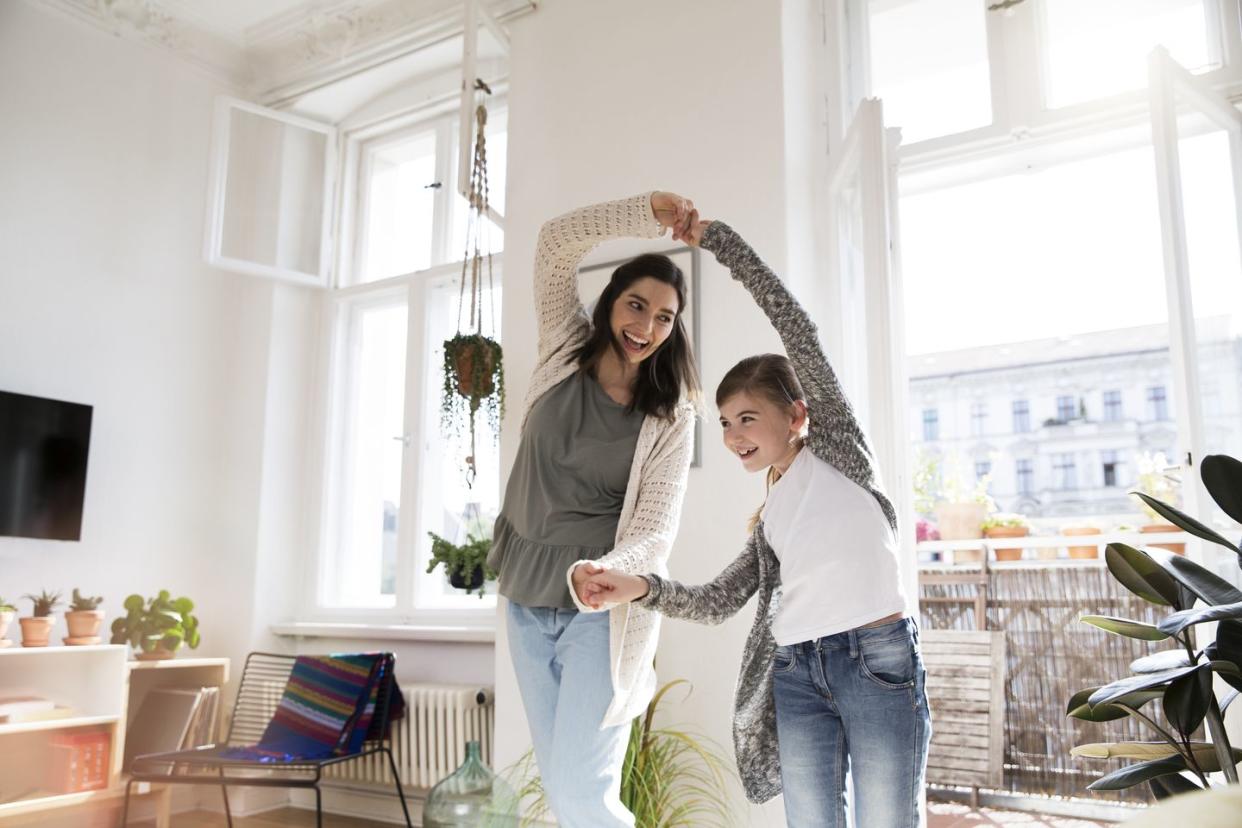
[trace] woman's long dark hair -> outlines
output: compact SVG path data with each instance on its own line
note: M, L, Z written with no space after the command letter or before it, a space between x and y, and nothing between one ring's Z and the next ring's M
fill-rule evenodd
M635 281L648 276L675 288L678 300L678 309L669 335L656 351L641 363L630 409L669 420L673 419L676 407L683 396L698 399L700 388L693 350L683 322L687 299L687 284L683 273L666 255L644 254L618 267L597 300L592 316L593 329L589 338L573 355L581 371L588 372L595 368L609 347L624 359L625 353L621 344L614 339L611 327L611 315L614 304Z

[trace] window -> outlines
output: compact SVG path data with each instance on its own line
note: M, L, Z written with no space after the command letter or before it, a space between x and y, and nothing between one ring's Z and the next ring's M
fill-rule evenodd
M1030 412L1029 401L1024 399L1013 401L1012 406L1013 428L1014 433L1025 433L1030 431Z
M1025 458L1019 458L1015 464L1016 486L1017 492L1021 495L1031 495L1034 490L1034 483L1033 460Z
M971 407L971 432L972 436L981 436L985 434L986 426L987 410L986 403L980 402L974 402Z
M991 461L975 461L975 477L977 481L982 480L991 474Z
M923 440L929 442L939 440L939 422L938 409L924 409L922 414L923 432Z
M1163 421L1169 419L1165 386L1152 386L1147 389L1148 419L1154 421Z
M1103 475L1103 485L1106 487L1114 487L1118 486L1118 469L1119 465L1118 454L1117 450L1105 450L1101 452L1101 456Z
M457 331L461 258L465 249L467 215L455 190L455 117L443 116L351 140L355 187L345 235L351 255L342 265L340 286L327 295L332 321L332 372L329 385L328 449L323 499L323 527L315 601L318 610L340 614L362 611L403 619L441 611L486 610L495 602L449 588L441 569L427 575L431 531L457 544L490 532L500 499L498 446L485 416L479 416L475 449L478 474L471 487L465 481L464 458L469 452L469 436L441 434L440 411L443 382L443 342ZM494 204L504 204L504 108L493 102L488 132L490 193ZM492 280L484 280L483 333L500 338L500 259L494 257ZM488 248L500 253L504 236L489 221Z
M1116 422L1122 420L1122 401L1121 392L1117 390L1110 390L1103 393L1104 419L1110 422Z
M1053 476L1055 488L1064 491L1071 491L1077 488L1076 468L1074 455L1069 453L1058 453L1053 456Z
M1076 414L1076 408L1074 396L1061 395L1056 398L1056 419L1063 423L1067 422L1075 418Z

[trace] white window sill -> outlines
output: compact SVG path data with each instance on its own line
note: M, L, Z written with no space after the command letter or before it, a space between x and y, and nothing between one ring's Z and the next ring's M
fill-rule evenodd
M495 624L408 624L313 622L286 622L272 625L269 630L276 635L290 637L322 637L327 638L475 643L495 643Z

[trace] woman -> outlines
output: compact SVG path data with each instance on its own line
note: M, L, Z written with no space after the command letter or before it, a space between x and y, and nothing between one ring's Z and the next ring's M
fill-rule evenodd
M663 571L677 527L692 448L694 408L686 399L697 395L696 369L682 318L687 293L684 275L666 256L643 255L616 269L589 318L579 300L577 270L583 258L599 243L617 237L656 237L670 227L676 240L689 230L693 204L677 195L658 192L583 208L547 222L539 232L534 279L538 328L538 362L527 399L518 451L497 522L488 564L500 572L500 593L508 599L507 622L510 649L547 799L560 824L568 828L634 825L620 801L620 775L630 720L644 709L655 689L653 659L658 636L658 614L625 604L602 613L584 603L580 590L587 577L603 568L621 572Z

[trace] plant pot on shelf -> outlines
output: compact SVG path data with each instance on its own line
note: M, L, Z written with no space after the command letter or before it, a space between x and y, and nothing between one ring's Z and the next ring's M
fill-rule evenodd
M175 656L175 652L162 647L157 647L151 651L138 650L133 657L139 661L154 661L171 659Z
M1097 559L1099 555L1099 545L1094 545L1067 546L1069 558L1074 559ZM1101 529L1094 527L1069 527L1062 530L1061 534L1067 536L1088 536L1101 534Z
M996 526L986 530L984 535L988 538L1010 538L1025 537L1029 535L1029 528L1024 526ZM995 548L995 560L1000 561L1016 561L1022 559L1023 547Z
M101 642L100 632L105 615L103 610L79 610L66 612L65 616L68 633L65 643L69 645L82 645L97 644Z
M1156 523L1152 524L1147 524L1140 527L1140 532L1146 534L1153 534L1177 532L1180 531L1178 527L1170 523ZM1185 543L1157 543L1150 546L1165 549L1180 555L1185 555Z
M55 621L54 617L46 616L24 617L19 619L22 631L22 647L48 647L50 637Z
M983 537L982 524L987 514L987 506L981 503L971 502L942 502L935 507L936 522L942 540L954 540L977 539ZM955 554L955 560L961 560L960 554Z
M13 642L6 638L8 630L12 622L16 615L14 611L10 610L0 611L0 649L6 648L12 646Z

